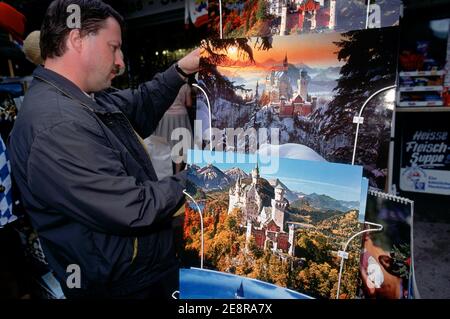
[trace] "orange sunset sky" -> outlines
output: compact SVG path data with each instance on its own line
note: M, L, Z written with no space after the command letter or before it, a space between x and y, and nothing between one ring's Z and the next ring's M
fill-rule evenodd
M337 55L338 47L332 42L338 42L341 38L340 33L326 33L322 34L312 34L285 36L273 36L272 49L265 51L259 51L255 48L253 48L256 38L251 38L249 44L253 49L255 64L250 64L239 58L237 50L233 48L228 50L228 54L229 58L236 61L234 66L219 67L220 72L224 75L231 78L235 77L246 78L247 76L252 77L258 76L263 78L271 69L272 65L281 65L284 58L287 52L289 63L294 65L305 64L314 68L324 68L342 66L344 61L338 62Z

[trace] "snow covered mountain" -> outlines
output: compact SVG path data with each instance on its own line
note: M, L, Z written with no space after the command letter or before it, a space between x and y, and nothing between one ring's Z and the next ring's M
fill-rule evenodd
M210 164L202 168L195 170L193 169L189 172L188 177L189 180L198 187L199 187L207 191L215 190L219 190L227 188L233 181L233 180L218 168Z
M239 168L235 167L225 171L224 173L230 178L234 181L236 181L238 177L241 177L241 179L249 178L250 176L242 170Z
M330 68L322 69L317 69L318 73L312 78L312 81L336 81L340 76L340 72L341 68L339 67L328 67Z
M359 201L347 201L337 200L327 195L321 194L311 193L313 194L305 195L300 201L296 201L291 204L292 206L301 208L301 206L307 203L310 206L315 208L319 210L334 210L344 212L354 209L359 210Z
M301 192L293 191L281 181L277 178L265 180L266 186L272 189L279 185L285 190L284 196L289 202L292 207L302 208L305 205L322 211L329 210L345 212L354 209L359 209L359 201L344 201L335 199L327 195L313 193L308 195ZM250 176L240 169L235 167L224 172L215 166L210 164L202 168L194 165L190 167L188 178L189 182L199 188L206 192L225 190L233 184L239 175L243 179L248 179ZM268 198L268 203L270 203L270 198ZM263 178L260 182L264 182ZM273 192L271 196L273 197Z

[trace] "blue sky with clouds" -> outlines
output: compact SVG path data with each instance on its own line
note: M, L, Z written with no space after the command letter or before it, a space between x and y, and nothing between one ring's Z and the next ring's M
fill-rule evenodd
M262 177L269 179L277 178L292 190L308 194L315 193L328 195L338 200L351 201L360 201L361 194L362 167L325 162L297 160L284 158L279 158L278 171L274 174L264 174L264 166L268 166L269 158L259 156L258 160ZM256 155L240 154L239 162L235 157L230 161L225 161L226 157L225 153L221 152L216 152L212 153L208 151L190 150L188 156L188 163L192 163L202 167L210 163L224 171L232 168L237 167L248 173L255 167L256 161Z

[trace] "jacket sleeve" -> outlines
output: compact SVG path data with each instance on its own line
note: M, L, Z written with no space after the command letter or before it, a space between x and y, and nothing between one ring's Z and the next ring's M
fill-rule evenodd
M34 196L50 210L67 216L98 231L119 235L129 236L141 233L155 224L169 220L177 207L181 204L184 198L183 191L185 184L185 174L169 177L156 182L150 181L139 183L135 178L128 175L121 161L120 152L111 148L99 128L89 126L85 123L80 123L71 121L61 123L39 134L35 139L31 148L27 168L28 183Z
M102 93L96 96L96 101L103 100L119 107L121 111L125 114L132 124L134 128L141 137L145 138L149 136L153 133L162 117L166 111L173 103L181 87L185 83L180 77L174 66L170 66L165 72L157 74L152 80L139 85L137 89L118 90L110 93Z

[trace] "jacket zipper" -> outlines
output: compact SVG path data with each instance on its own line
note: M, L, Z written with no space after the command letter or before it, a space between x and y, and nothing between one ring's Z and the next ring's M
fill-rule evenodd
M138 238L136 237L134 238L133 247L133 253L131 263L132 264L137 256L138 252Z

